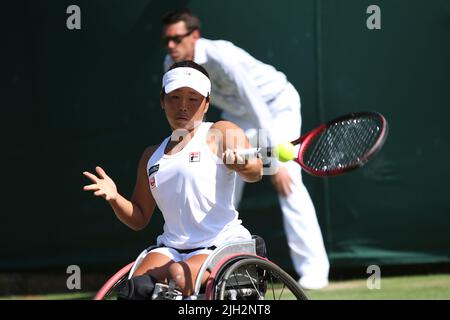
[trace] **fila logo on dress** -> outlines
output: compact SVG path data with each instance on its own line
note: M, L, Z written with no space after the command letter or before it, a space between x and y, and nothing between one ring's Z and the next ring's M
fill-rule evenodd
M190 152L189 155L189 162L200 162L200 152Z
M149 178L149 180L150 188L152 189L156 187L157 187L157 185L156 176L153 176Z
M159 170L159 164L152 166L148 171L149 178L149 182L151 189L157 187L156 175L151 176L151 175Z

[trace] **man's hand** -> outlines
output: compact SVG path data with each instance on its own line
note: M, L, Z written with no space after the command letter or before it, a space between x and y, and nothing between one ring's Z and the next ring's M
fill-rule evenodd
M284 167L279 167L279 168L278 172L274 175L271 176L271 181L278 193L284 197L286 197L290 195L292 191L291 189L291 185L293 182L286 168Z
M116 185L113 181L105 172L101 167L97 166L96 171L99 177L91 173L87 172L83 172L83 176L84 175L91 180L94 184L83 186L83 190L87 191L91 190L94 191L95 189L94 195L103 197L108 202L116 200L118 194Z

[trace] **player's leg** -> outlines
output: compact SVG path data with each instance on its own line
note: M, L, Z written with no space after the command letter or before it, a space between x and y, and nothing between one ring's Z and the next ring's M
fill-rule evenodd
M171 279L175 280L176 286L183 294L184 296L188 296L194 294L194 288L197 277L199 274L200 269L208 256L208 254L196 254L192 256L187 258L186 260L174 263L169 267L168 274L168 278L170 282ZM210 273L206 272L203 274L202 285L207 281L209 274Z
M175 263L175 256L171 255L170 250L165 250L163 254L159 249L167 249L165 248L159 248L151 251L143 260L139 266L134 273L132 277L136 277L145 274L149 274L158 281L167 282L168 270L171 264Z
M125 280L117 287L116 291L119 299L134 300L149 300L153 293L156 283L161 282L166 282L168 277L168 272L170 265L174 263L175 258L169 248L156 248L146 255L144 259L142 260L130 279Z

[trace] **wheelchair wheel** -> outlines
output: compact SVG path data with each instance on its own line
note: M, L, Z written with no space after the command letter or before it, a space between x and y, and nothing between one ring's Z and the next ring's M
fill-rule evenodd
M227 265L226 269L215 279L214 292L214 296L216 300L307 300L307 297L297 282L288 274L278 266L268 260L258 257L244 258Z
M127 278L130 271L134 263L135 262L132 262L127 265L120 270L112 277L108 280L98 292L94 298L94 300L103 300L108 299L108 298L116 287L123 281Z
M259 257L252 254L234 254L225 257L220 261L212 271L207 281L207 284L205 290L205 296L206 300L217 300L217 294L216 296L217 288L217 280L215 279L220 279L224 272L229 266L238 261L246 258Z

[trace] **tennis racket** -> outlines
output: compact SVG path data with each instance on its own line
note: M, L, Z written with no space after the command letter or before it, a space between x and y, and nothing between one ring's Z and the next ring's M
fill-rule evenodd
M294 160L308 173L315 176L335 176L353 170L362 166L381 149L387 137L388 131L388 124L384 116L377 112L360 112L358 113L351 113L340 117L321 125L295 140L291 142L294 145L300 145L297 156ZM261 156L262 152L266 151L268 157L277 152L277 148L254 148L239 151L238 154L244 158Z

